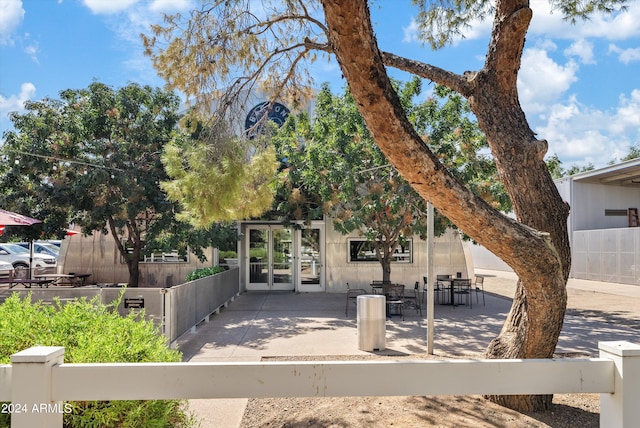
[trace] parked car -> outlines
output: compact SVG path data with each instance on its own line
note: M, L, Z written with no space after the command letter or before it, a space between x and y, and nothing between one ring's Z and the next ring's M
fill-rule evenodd
M30 258L30 251L27 249L17 244L0 244L0 261L9 262L14 268L14 277L21 278L26 278L29 276ZM54 273L57 261L54 257L48 255L33 253L33 260L34 274Z
M9 278L13 276L14 268L12 264L4 261L0 261L0 278Z
M34 252L36 254L43 254L51 256L57 259L59 254L60 248L54 244L44 241L33 242ZM29 250L30 248L30 243L26 242L21 242L17 244Z

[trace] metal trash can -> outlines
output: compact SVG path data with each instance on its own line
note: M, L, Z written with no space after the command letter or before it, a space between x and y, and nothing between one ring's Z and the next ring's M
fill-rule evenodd
M385 350L386 345L386 299L384 295L361 295L357 297L357 319L358 341L358 349L365 351Z

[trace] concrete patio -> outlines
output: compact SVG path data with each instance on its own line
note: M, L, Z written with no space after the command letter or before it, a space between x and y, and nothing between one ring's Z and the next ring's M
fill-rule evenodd
M185 361L258 361L266 357L323 355L329 361L333 355L366 355L371 353L359 350L355 303L350 303L349 315L345 316L345 294L244 293L218 315L179 339L178 346L183 353ZM515 277L489 274L485 282L486 305L477 304L473 295L473 307L436 305L434 309L434 352L436 356L480 358L491 340L498 335L511 305L510 296L515 288ZM568 311L556 352L561 355L592 357L597 355L597 341L625 340L637 343L640 333L637 323L611 319L604 308L601 314L591 312L587 317L583 312ZM404 321L397 316L386 320L386 349L374 354L396 356L400 358L427 353L427 329L426 313L421 317L412 309L406 308ZM202 427L239 427L247 399L228 400L192 400L189 405L203 421ZM570 282L577 290L594 294L593 299L609 296L634 307L640 303L640 287L615 284Z

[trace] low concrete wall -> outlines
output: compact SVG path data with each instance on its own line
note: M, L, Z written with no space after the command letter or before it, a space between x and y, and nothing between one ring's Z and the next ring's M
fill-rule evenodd
M180 336L203 321L208 321L209 315L219 311L221 307L225 306L239 294L239 269L235 268L218 274L193 281L168 289L165 298L166 315L165 322L165 333L171 344Z

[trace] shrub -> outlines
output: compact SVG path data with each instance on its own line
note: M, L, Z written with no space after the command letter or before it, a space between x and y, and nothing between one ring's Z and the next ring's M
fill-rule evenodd
M214 267L209 267L197 269L194 271L186 275L185 279L187 282L213 275L225 271L224 267L218 266L212 266Z
M237 253L238 252L229 250L227 251L219 251L219 257L220 259L233 258L237 258Z
M160 335L151 321L146 321L138 315L120 316L115 309L120 300L111 305L104 305L96 298L89 300L85 298L64 304L57 300L51 305L46 305L39 301L34 303L29 295L22 301L16 292L0 305L0 364L9 363L12 354L33 346L65 346L65 363L148 362L181 362L181 353L167 348L165 338ZM64 415L64 427L192 427L195 422L187 412L187 402L183 400L95 401L70 402L71 412ZM9 414L0 414L0 426L10 426Z

